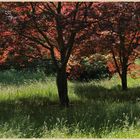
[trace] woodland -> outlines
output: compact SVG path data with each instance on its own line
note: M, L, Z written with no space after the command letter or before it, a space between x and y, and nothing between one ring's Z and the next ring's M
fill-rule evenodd
M0 2L0 138L81 138L85 137L90 138L140 138L140 2Z

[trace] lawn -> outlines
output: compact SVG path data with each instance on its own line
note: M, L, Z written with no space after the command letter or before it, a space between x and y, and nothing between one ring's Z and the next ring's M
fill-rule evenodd
M68 82L69 88L70 106L68 109L60 108L58 98L57 91L55 83L55 79L52 75L47 76L42 72L39 71L35 73L33 72L18 72L14 70L9 70L11 71L0 72L0 138L48 138L52 137L57 138L57 137L72 138L92 137L99 138L140 138L140 79L133 79L129 78L128 81L129 90L126 92L122 92L121 90L119 78L115 75L111 80L105 79L107 80L85 82L81 82L71 81Z

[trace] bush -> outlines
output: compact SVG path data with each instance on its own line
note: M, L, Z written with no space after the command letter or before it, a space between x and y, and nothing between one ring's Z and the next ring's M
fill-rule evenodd
M88 57L82 57L80 61L72 60L74 61L69 62L69 79L72 80L77 80L84 81L82 80L86 81L94 79L101 79L105 78L110 77L110 72L107 65L107 58L103 55L99 54L95 54L93 55L92 55Z

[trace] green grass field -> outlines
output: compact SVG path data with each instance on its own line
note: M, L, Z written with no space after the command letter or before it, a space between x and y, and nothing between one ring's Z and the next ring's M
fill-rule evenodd
M135 80L130 78L128 80L129 90L126 92L122 92L121 90L119 78L115 75L111 80L93 81L87 83L73 82L68 82L69 88L70 106L68 109L60 108L57 93L55 82L55 78L51 76L46 77L42 72L38 71L37 73L25 72L17 72L13 70L10 71L0 72L0 138L33 138L60 137L71 138L69 137L78 138L86 137L107 138L140 138L140 79Z

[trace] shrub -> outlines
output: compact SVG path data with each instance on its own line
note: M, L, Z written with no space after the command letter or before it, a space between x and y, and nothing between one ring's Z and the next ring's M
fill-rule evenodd
M74 58L70 60L70 62L68 64L69 79L74 80L78 80L83 81L83 80L87 81L93 79L101 79L105 78L110 77L110 72L107 64L107 60L106 56L99 54L96 54L92 55L88 57L82 57L79 61L75 59L74 61Z

